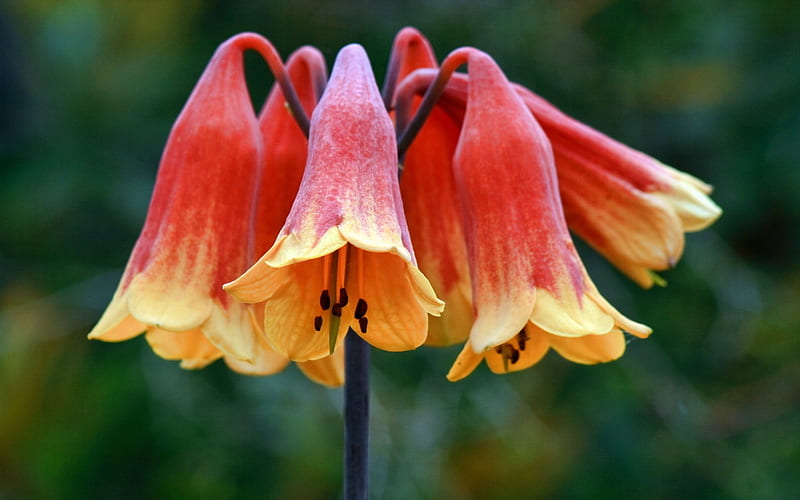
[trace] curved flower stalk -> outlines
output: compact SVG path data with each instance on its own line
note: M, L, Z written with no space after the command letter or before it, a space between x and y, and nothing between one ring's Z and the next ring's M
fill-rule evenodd
M180 359L184 368L199 368L222 356L237 370L253 373L269 373L282 369L287 361L267 348L253 327L245 305L236 302L223 291L221 286L248 266L249 214L253 207L255 178L261 164L262 144L257 121L251 105L243 73L243 51L250 48L271 48L263 38L252 34L241 34L220 45L173 127L162 158L146 221L112 301L88 338L110 341L122 341L143 333L155 352L166 359Z
M408 233L397 181L397 154L393 128L380 96L365 52L359 45L348 45L340 51L324 94L311 119L308 159L300 188L291 210L272 248L242 276L224 288L238 299L253 303L265 301L264 329L269 345L295 362L319 359L332 353L347 331L354 331L375 347L392 351L412 349L422 344L426 338L428 314L440 314L443 307L426 278L417 268Z
M472 321L469 273L452 163L461 126L442 110L434 109L405 154L400 185L409 231L420 269L427 276L438 295L447 305L441 316L429 318L428 345L448 345L463 341L468 336ZM418 31L412 28L403 28L395 39L390 65L399 68L396 72L390 71L390 77L395 72L398 82L418 68L434 68L438 66L430 44ZM411 110L417 109L419 98Z
M609 360L619 356L624 345L621 329L640 336L648 336L650 329L623 316L601 296L588 276L575 250L566 226L559 196L553 153L544 133L500 69L488 55L476 50L468 50L470 80L465 115L454 162L454 171L465 228L475 317L468 342L448 375L450 380L457 380L469 374L483 358L494 368L500 361L505 371L524 368L538 361L550 345L574 359ZM600 338L586 342L585 337ZM560 337L550 344L551 336Z
M540 97L520 85L511 84L541 125L553 149L561 196L568 227L630 278L646 289L651 287L658 278L651 270L663 270L673 267L682 255L685 232L699 231L713 223L721 214L721 210L709 197L712 188L693 176L672 168L601 133L571 118ZM445 110L457 121L463 120L469 78L463 74L453 74L436 107ZM435 80L436 71L420 69L408 78L399 92L422 92Z
M308 139L297 123L279 86L274 84L259 114L258 121L264 144L262 157L264 162L259 177L252 222L254 258L264 254L275 241L289 213L300 185L307 157ZM327 69L323 55L315 48L306 45L292 53L287 60L286 71L294 87L304 111L310 116L323 92L327 78Z

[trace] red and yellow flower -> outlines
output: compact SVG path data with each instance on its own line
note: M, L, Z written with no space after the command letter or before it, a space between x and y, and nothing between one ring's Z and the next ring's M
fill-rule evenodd
M454 160L454 169L466 235L475 319L468 342L448 376L453 381L468 374L487 353L499 356L506 371L529 366L540 359L549 344L550 335L557 337L555 345L569 345L572 340L590 336L612 336L622 341L622 329L641 336L649 335L650 329L624 317L600 295L581 263L568 232L560 200L552 149L543 131L493 60L482 52L472 50L468 59L470 82L463 124ZM596 343L603 346L621 343L604 339Z
M220 46L206 69L173 127L162 158L146 221L112 301L88 337L109 341L122 341L143 333L155 352L166 359L180 359L184 368L200 368L223 356L236 370L254 373L270 373L282 369L287 361L267 347L252 324L247 306L234 300L222 290L221 285L237 275L248 265L251 234L249 215L254 203L257 174L261 169L263 143L249 97L243 73L243 52L252 43L254 35L244 34L233 38Z
M674 266L683 251L685 232L707 228L722 212L709 198L710 186L614 140L569 117L526 88L509 82L497 64L485 53L469 48L456 49L439 68L429 42L413 28L404 28L396 38L384 97L379 93L366 52L358 45L348 45L339 52L329 82L321 53L310 47L300 48L284 68L269 42L255 34L241 34L220 45L174 126L164 152L146 222L112 302L89 337L118 342L143 333L157 354L195 369L222 357L236 371L254 374L276 373L293 360L313 380L333 387L343 382L343 337L356 334L377 348L395 351L467 341L447 377L454 381L469 375L483 359L496 374L521 370L538 362L551 347L570 361L589 364L617 359L625 350L624 332L646 338L651 329L622 315L599 294L573 246L570 229L640 285L648 287L659 279L653 272ZM257 49L276 73L276 84L257 118L251 106L242 66L242 52ZM427 117L406 149L408 114ZM420 96L426 91L442 94L431 110ZM468 63L468 74L451 74L462 63Z
M394 129L382 101L365 52L359 45L348 45L340 51L324 94L312 116L309 137L309 155L300 187L291 210L272 248L242 276L224 288L235 297L245 302L264 302L264 333L274 350L296 361L314 360L329 355L348 331L354 331L375 347L391 351L414 349L425 341L428 326L427 315L441 313L443 306L425 276L418 270L406 224L397 179L397 152Z

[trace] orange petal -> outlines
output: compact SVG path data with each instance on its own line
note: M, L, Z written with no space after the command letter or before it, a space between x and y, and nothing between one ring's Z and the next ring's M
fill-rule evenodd
M221 45L208 65L172 129L161 162L145 225L133 251L110 309L90 335L94 338L120 340L141 331L145 324L154 332L150 337L161 352L174 356L182 349L198 349L199 341L165 340L163 330L175 332L198 331L225 355L252 361L256 335L243 308L223 292L221 285L241 273L249 262L250 214L253 201L255 181L259 168L261 143L257 123L244 78L243 51L263 39L254 34L243 34L232 38ZM212 354L185 357L187 365L204 364Z
M254 356L252 361L244 361L236 359L230 356L224 358L227 365L233 370L240 373L248 375L271 375L280 372L288 365L289 361L286 357L282 356L275 352L267 345L266 340L262 338L258 345L254 350Z
M316 383L330 387L338 387L344 384L345 379L344 368L344 346L336 349L332 355L315 360L297 363L298 368L310 379Z
M223 356L222 352L209 342L201 330L196 329L178 332L174 332L152 327L147 330L145 338L155 353L164 359L173 360L181 360L181 367L187 369L200 369Z
M121 292L119 286L110 303L104 312L97 324L88 335L88 339L97 339L111 342L124 341L145 332L147 325L137 320L128 313L127 294Z
M519 357L515 362L504 358L502 354L498 352L498 347L502 352L503 346L498 346L485 352L485 358L488 366L493 373L502 374L523 370L528 368L539 362L546 354L550 345L548 341L548 334L530 324L525 328L526 340L520 342L519 335L508 342L509 345L515 349Z
M350 327L369 343L377 348L389 351L402 351L416 348L424 342L427 335L428 312L436 313L440 304L425 304L420 302L420 296L424 302L426 297L435 296L430 286L422 275L400 257L387 253L373 253L365 252L363 258L363 287L359 290L356 276L359 271L355 265L350 273L348 288L351 292L357 290L358 298L363 298L368 306L366 314L368 325L366 333L362 332L357 320L350 320ZM414 283L408 274L415 274L427 289L422 292L418 290L419 283Z
M467 342L460 353L447 375L447 380L454 382L462 379L471 374L484 358L484 353L477 354L472 348L469 342Z
M563 357L570 361L585 364L593 364L615 360L624 354L626 343L623 333L619 329L615 329L610 332L602 335L588 335L578 338L564 337L556 335L546 334L546 342Z
M148 267L133 277L128 288L128 307L131 314L142 323L173 331L181 331L195 329L208 319L214 306L208 284L213 281L213 268L206 249L197 243L197 254L192 254L187 250L181 256L157 254Z
M314 259L271 271L276 280L287 284L276 290L274 294L266 298L264 309L264 328L265 336L270 347L278 353L294 361L307 361L328 356L330 352L328 328L329 315L324 315L324 322L320 331L315 331L314 318L320 314L319 300L324 272L323 260ZM346 330L346 321L339 326L339 340Z

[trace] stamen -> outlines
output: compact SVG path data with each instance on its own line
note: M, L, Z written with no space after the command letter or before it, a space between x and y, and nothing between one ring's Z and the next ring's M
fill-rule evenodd
M360 317L362 318L358 318L359 324L359 326L361 333L365 334L367 333L368 319L367 317Z
M324 312L331 308L331 300L329 290L325 289L321 291L320 300L320 306Z
M504 371L508 372L508 368L509 360L512 365L519 361L520 357L520 351L515 348L509 343L505 343L495 348L495 352L502 356L503 363L504 367Z
M323 320L322 316L316 316L314 319L314 328L317 332L321 331Z
M359 298L355 310L354 317L359 320L365 316L367 311L367 302L363 298Z
M342 305L338 303L336 303L332 305L331 310L331 314L337 317L341 317L342 315Z
M348 304L349 300L348 295L346 289L343 287L339 289L339 298L338 303L341 307L345 307Z
M530 338L527 333L523 328L519 333L518 332L517 338L519 349L520 351L524 351L526 347L526 343Z

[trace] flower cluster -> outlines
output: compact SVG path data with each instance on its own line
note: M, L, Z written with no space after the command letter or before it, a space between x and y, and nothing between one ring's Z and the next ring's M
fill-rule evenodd
M496 374L533 366L551 347L570 361L590 364L618 359L625 349L624 332L646 338L651 329L622 315L599 294L573 246L570 229L644 288L653 285L656 271L672 267L683 253L684 233L709 226L722 212L708 197L710 187L570 118L526 88L510 82L490 56L474 48L458 48L439 65L427 40L411 27L397 34L382 93L378 88L366 52L355 43L340 49L329 79L324 60L318 50L303 46L283 64L272 45L259 35L244 32L220 45L173 127L163 155L145 224L114 297L89 337L109 341L123 341L143 333L156 354L196 369L222 357L233 370L250 374L273 374L293 360L312 380L335 387L343 382L344 335L358 335L376 348L393 351L466 342L447 378L465 378L483 359ZM259 114L252 109L243 68L243 52L257 50L274 72L277 81ZM454 72L466 63L467 73Z

